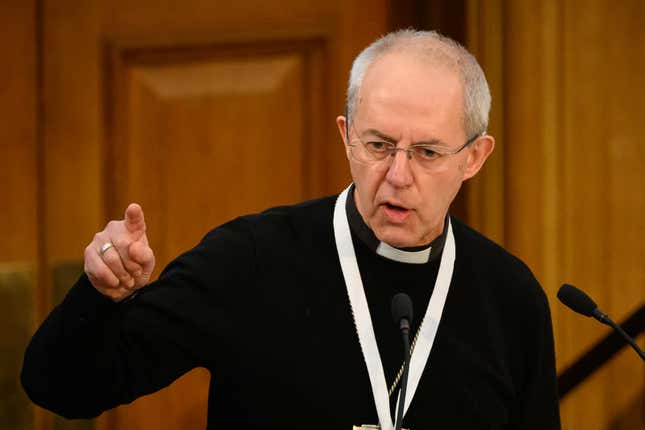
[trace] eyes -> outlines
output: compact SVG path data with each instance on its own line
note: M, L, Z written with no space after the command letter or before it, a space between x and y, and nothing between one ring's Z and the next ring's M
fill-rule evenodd
M486 134L485 131L475 134L462 145L456 148L452 149L445 145L439 139L433 139L424 142L411 145L408 147L398 147L393 139L386 136L381 136L379 132L375 130L367 130L363 135L370 136L365 138L357 137L353 140L347 143L349 157L354 161L361 164L372 165L394 159L395 156L398 151L404 152L407 158L414 161L418 166L428 171L436 171L446 165L442 161L448 156L457 154L466 148L475 141L478 137ZM362 135L353 129L353 133L357 136Z
M380 141L369 141L364 143L366 149L372 154L379 157L385 157L389 155L393 155L396 151L404 151L413 156L425 160L433 160L441 156L442 154L432 147L427 145L413 145L407 148L397 148L396 145L390 142Z
M372 152L388 152L392 150L392 149L396 146L392 144L387 142L377 141L372 141L365 144L368 150Z

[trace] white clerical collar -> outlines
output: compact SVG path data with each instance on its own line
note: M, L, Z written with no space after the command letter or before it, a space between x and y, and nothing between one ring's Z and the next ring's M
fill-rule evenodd
M448 222L444 222L444 230L441 235L426 246L411 248L397 248L379 240L374 234L364 221L356 206L354 196L354 184L349 190L346 202L346 211L349 224L352 232L374 252L383 257L398 262L412 264L424 264L430 261L440 257L445 241Z
M375 251L377 254L389 259L400 262L412 264L423 264L429 262L432 246L428 246L428 247L419 251L407 251L396 248L384 242L380 242Z

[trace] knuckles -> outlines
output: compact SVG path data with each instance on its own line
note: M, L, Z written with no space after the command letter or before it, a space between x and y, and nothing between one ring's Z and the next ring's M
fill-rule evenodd
M109 266L116 263L119 258L117 252L114 250L109 250L103 254L102 258L105 264Z
M127 250L131 242L128 238L122 237L118 238L113 241L114 246L116 247L120 250Z

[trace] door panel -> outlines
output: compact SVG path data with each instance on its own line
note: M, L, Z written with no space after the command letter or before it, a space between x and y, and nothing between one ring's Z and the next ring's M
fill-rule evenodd
M309 125L320 121L313 117L324 109L308 96L316 88L324 88L325 84L312 69L321 65L325 46L319 39L301 42L213 47L209 46L192 46L180 52L143 49L121 50L109 57L114 59L113 74L114 100L106 105L114 110L107 116L113 119L114 136L107 145L109 162L106 177L111 200L107 206L118 211L130 201L139 201L150 214L148 221L162 229L164 242L152 242L163 262L195 243L208 229L240 214L256 211L278 204L293 203L311 195L311 183L320 182L321 165L311 157L324 146L323 133ZM172 217L177 213L200 213L194 222L178 225Z

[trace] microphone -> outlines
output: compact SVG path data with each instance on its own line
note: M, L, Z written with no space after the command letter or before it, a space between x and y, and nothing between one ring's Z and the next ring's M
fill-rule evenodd
M394 323L398 325L401 330L408 330L409 333L410 324L413 318L413 308L411 299L406 293L397 293L392 300L392 315Z
M557 294L559 300L568 307L578 313L588 317L593 317L603 324L608 324L607 319L609 318L606 314L599 310L597 305L586 293L571 285L567 284L563 284Z
M413 314L413 308L411 299L406 293L398 293L393 297L391 307L394 323L398 325L402 335L404 347L404 364L403 373L401 379L401 384L399 400L399 404L396 417L395 426L395 430L401 430L401 423L403 416L405 397L409 370L410 352L410 346L409 335Z
M586 293L571 285L567 284L563 284L557 294L558 299L565 305L574 311L585 316L594 318L600 322L611 327L619 333L635 350L641 358L645 361L645 354L628 334L624 331L620 325L616 323L605 313L599 309L597 305Z

